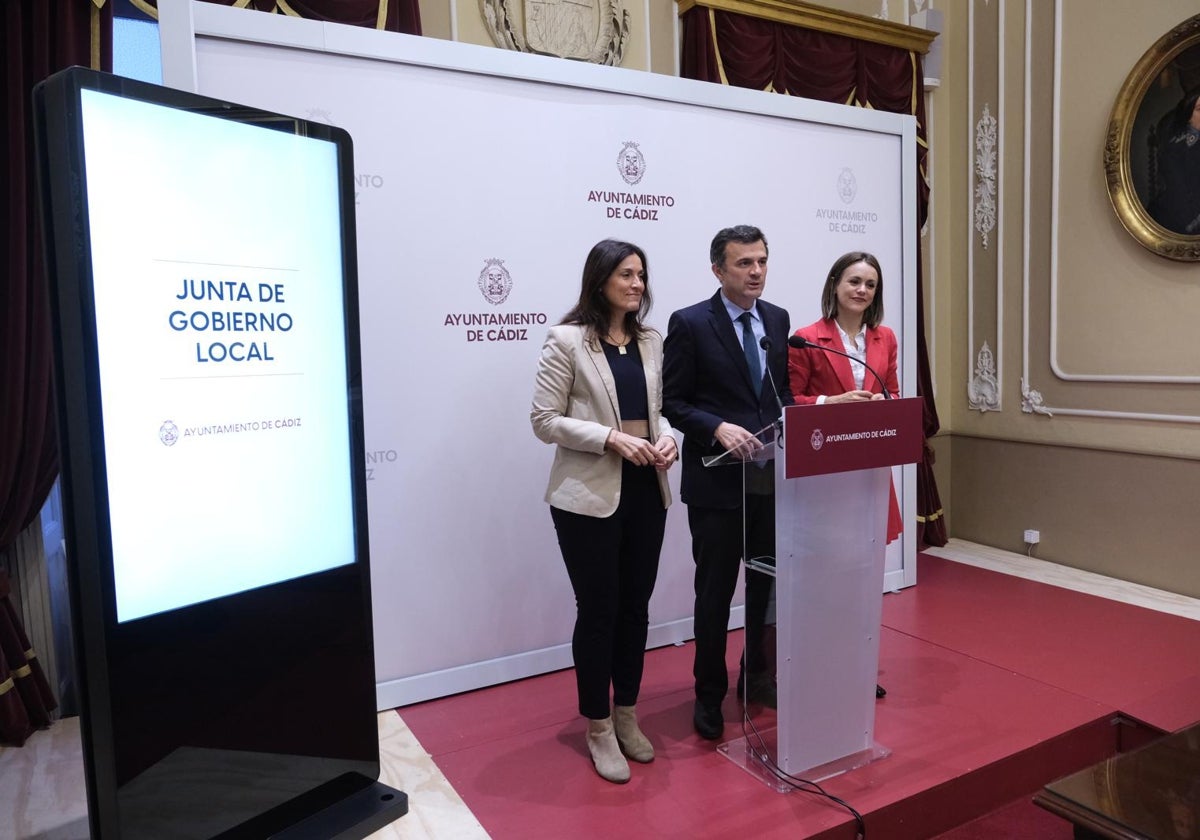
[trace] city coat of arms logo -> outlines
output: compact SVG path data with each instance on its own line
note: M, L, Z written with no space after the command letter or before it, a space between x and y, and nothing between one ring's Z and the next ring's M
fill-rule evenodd
M170 420L166 420L161 424L158 435L161 442L167 446L172 446L179 440L179 428Z
M646 162L637 142L626 141L617 158L617 167L624 181L631 186L640 182L645 172Z
M586 61L592 63L615 66L620 64L630 29L630 13L622 7L622 0L479 0L485 23L495 44L507 49Z
M843 203L849 204L854 201L857 193L857 181L853 170L848 167L842 169L837 178L837 192Z
M484 269L479 274L477 285L484 298L494 305L500 305L507 299L512 288L513 282L509 271L505 268L503 259L490 258L485 261Z
M810 443L813 450L819 450L822 448L825 438L822 431L819 429L814 429L810 437Z

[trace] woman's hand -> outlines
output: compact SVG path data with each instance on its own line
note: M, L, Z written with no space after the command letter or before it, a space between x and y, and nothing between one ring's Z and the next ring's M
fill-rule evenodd
M660 468L663 457L657 448L646 439L633 436L612 428L604 445L607 450L615 452L625 459L636 465L642 466L653 465Z
M852 390L836 396L827 396L825 400L826 404L868 401L876 397L870 391L864 390ZM882 395L878 395L882 400Z
M678 456L678 451L676 442L673 436L668 434L664 434L653 444L660 457L660 461L655 464L656 468L660 470L666 470L674 463Z

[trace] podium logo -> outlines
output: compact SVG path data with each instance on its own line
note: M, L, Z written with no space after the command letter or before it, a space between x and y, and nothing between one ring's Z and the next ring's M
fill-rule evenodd
M626 141L617 158L617 168L623 179L628 185L635 185L641 181L645 173L646 167L645 159L639 148L639 144L632 141Z
M847 167L842 169L838 176L836 185L837 193L845 205L853 202L857 193L857 181L852 169Z
M820 428L814 429L810 437L810 443L814 451L821 449L825 442L825 438Z
M162 423L159 430L159 438L162 443L167 446L172 446L179 440L179 429L172 421L168 420Z
M478 278L477 284L481 293L488 302L497 306L505 302L511 291L513 283L510 273L504 266L504 261L496 258L485 259L485 265Z

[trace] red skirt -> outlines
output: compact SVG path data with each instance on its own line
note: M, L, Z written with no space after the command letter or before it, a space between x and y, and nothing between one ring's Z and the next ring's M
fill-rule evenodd
M903 521L899 507L896 493L894 488L894 484L890 484L890 493L886 542L889 544L897 538L903 531Z

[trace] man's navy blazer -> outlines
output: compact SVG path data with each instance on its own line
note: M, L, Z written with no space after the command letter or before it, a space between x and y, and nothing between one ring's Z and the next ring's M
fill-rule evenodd
M742 503L742 482L740 471L735 467L705 468L700 459L725 451L714 439L715 428L722 422L735 423L754 434L780 418L779 402L789 406L793 401L788 382L788 338L791 332L788 311L758 299L758 312L771 343L766 365L780 391L778 401L765 371L760 394L756 397L740 336L727 311L719 291L712 298L672 313L664 346L663 379L663 413L673 427L683 432L681 496L683 502L705 507L736 508Z

